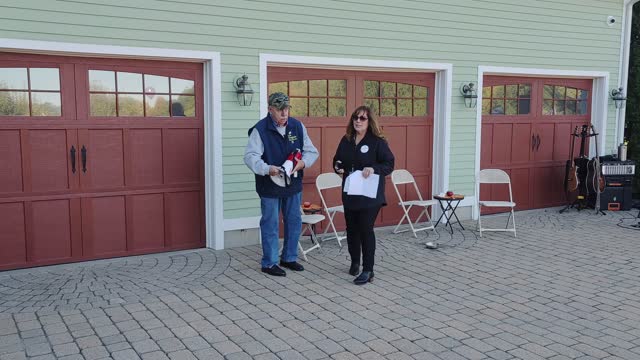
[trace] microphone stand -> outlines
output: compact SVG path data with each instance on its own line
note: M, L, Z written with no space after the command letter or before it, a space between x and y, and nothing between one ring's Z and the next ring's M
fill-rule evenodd
M594 129L591 125L592 136L594 136L595 142L595 152L596 150L595 158L595 162L594 166L596 173L596 187L595 185L597 195L596 196L596 201L594 207L596 214L606 215L604 211L600 208L601 198L600 182L601 176L601 170L599 154L598 147L598 135Z

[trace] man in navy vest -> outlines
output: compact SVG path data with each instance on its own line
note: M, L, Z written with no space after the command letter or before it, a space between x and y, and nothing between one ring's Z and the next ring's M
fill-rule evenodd
M262 272L276 276L286 276L286 272L278 266L279 230L279 213L282 212L284 221L284 245L279 263L283 267L296 271L304 271L303 266L297 262L298 244L302 226L301 213L301 201L303 169L310 166L317 160L319 153L312 143L303 124L295 118L289 117L289 99L286 94L278 92L270 95L268 100L269 114L249 129L249 141L245 151L244 162L255 174L256 191L260 197L262 217L260 221L263 255L261 262ZM296 163L287 181L276 181L282 178L282 166L290 155L297 150L302 150L302 159Z

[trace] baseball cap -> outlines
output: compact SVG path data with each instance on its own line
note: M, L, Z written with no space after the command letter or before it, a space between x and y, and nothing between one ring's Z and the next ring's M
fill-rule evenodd
M269 96L268 102L269 106L273 106L277 109L281 110L289 106L289 97L285 94L281 92L275 92Z

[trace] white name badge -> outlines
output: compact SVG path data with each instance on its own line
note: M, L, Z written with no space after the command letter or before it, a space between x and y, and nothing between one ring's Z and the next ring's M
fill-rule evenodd
M369 151L369 147L367 145L363 145L361 148L361 153L367 153Z

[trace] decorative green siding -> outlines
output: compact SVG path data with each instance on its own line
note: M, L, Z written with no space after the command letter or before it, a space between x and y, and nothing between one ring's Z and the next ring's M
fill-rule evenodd
M232 82L237 75L247 73L254 88L259 89L259 53L331 57L428 62L453 64L450 188L462 193L472 194L475 166L476 110L465 108L457 89L462 82L477 81L478 65L511 67L601 71L610 73L610 88L617 85L623 0L456 0L438 1L394 0L309 1L189 0L176 1L164 0L3 0L0 4L0 37L7 38L145 47L215 51L222 53L222 107L225 219L259 215L257 196L253 190L253 177L242 161L247 129L261 117L258 99L250 108L241 108L236 102ZM606 152L612 149L615 129L615 109L609 104ZM614 16L619 20L612 26L606 25L607 16Z

